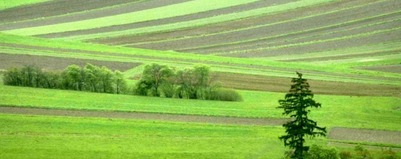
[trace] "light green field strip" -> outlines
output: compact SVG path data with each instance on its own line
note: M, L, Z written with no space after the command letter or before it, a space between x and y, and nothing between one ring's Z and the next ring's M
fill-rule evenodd
M338 10L317 14L312 15L283 21L272 23L247 27L239 29L229 30L225 31L199 35L193 36L186 36L181 38L169 39L164 40L147 42L133 43L134 44L146 44L157 43L173 41L178 40L190 39L193 38L210 36L236 32L241 31L259 28L280 24L298 21L306 19L334 13L351 9L353 9L361 7L366 7L364 6L371 4L369 3L361 5L348 7L349 8L343 8ZM257 41L267 39L275 38L288 35L297 34L309 31L318 30L331 27L335 27L345 25L351 23L355 23L359 21L363 21L369 19L388 15L401 12L401 11L399 11L392 13L388 13L367 18L355 20L337 24L316 28L295 32L290 33L271 37L262 38L246 40L235 42L226 43L213 45L203 46L204 47L218 46L230 44L240 44L238 43ZM202 45L201 47L191 48L182 48L185 49L191 49L202 48ZM308 5L311 6L313 5ZM304 6L307 7L309 6Z
M335 67L357 67L374 66L393 65L400 65L401 59L401 52L397 53L399 54L387 55L381 56L365 57L355 58L343 60L338 60L330 61L323 64L330 64L334 66ZM397 75L395 72L394 75Z
M125 35L144 34L153 32L170 31L184 28L193 27L198 27L204 25L223 22L228 21L255 16L266 14L271 14L279 12L282 12L301 7L307 7L312 5L316 5L333 1L334 0L300 0L302 1L293 2L279 5L275 6L271 6L247 11L222 15L206 18L189 21L182 22L148 27L144 28L132 29L120 31L109 32L93 34L89 34L78 36L65 37L60 39L79 40L85 40L98 38L113 37Z
M49 108L62 109L76 109L89 110L120 111L151 112L157 113L190 114L219 116L258 117L263 117L282 118L282 110L276 108L278 104L277 100L285 98L283 93L278 93L247 91L239 91L245 101L241 102L231 102L192 100L149 97L126 95L104 94L84 92L46 89L20 87L16 87L0 85L0 91L5 93L0 93L0 105ZM322 103L322 109L312 110L311 118L315 119L321 124L329 127L333 126L340 127L365 128L391 130L400 131L401 113L400 109L401 103L401 98L389 97L365 97L345 96L323 95L316 95L315 100Z
M20 6L33 4L38 3L49 1L51 0L0 0L0 10L2 10L6 9Z
M28 28L5 31L8 33L20 35L36 35L52 33L69 31L87 29L104 27L109 26L126 24L153 20L172 17L201 12L216 9L228 7L253 2L258 0L241 0L231 1L223 0L219 1L211 0L196 0L182 3L141 11L122 14L92 19L66 23L43 26Z
M235 126L215 125L208 124L180 123L156 121L130 120L115 119L93 118L57 117L47 116L30 116L6 114L0 114L0 144L5 146L0 147L0 158L100 158L106 158L110 159L119 158L164 158L168 159L193 158L219 158L223 159L244 158L279 158L283 156L285 149L278 137L284 132L283 128L279 127ZM322 138L308 139L308 144L315 143L321 145L327 144L326 139Z

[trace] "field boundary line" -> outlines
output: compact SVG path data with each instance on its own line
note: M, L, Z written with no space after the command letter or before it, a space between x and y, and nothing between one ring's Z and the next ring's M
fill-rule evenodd
M238 117L216 116L204 116L200 115L180 114L157 113L145 112L133 112L113 111L91 110L82 110L64 109L42 108L28 107L6 106L0 106L0 114L9 114L32 115L57 116L80 117L88 117L116 119L125 119L148 120L153 120L173 122L203 123L210 124L219 124L236 125L275 126L280 126L289 120L288 119L282 118L252 118Z

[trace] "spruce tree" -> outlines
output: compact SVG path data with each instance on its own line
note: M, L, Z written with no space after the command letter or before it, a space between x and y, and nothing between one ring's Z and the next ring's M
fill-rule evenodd
M298 78L293 78L291 88L285 96L285 100L279 100L280 108L284 109L283 115L289 115L292 120L282 125L286 130L286 134L278 138L284 141L284 145L290 147L288 148L293 149L293 153L291 154L291 158L302 159L310 147L304 145L306 136L312 136L310 137L321 136L326 136L326 128L317 126L317 122L314 121L308 118L308 113L310 112L310 108L318 108L322 105L313 100L314 96L306 79L302 79L302 74L297 72Z

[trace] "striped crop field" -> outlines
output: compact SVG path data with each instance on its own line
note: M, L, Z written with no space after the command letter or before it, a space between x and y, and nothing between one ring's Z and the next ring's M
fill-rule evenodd
M307 145L317 144L335 148L339 151L350 152L356 159L358 153L353 150L356 145L362 145L370 151L373 158L380 158L383 150L391 148L397 158L401 158L401 80L401 0L395 0L11 0L0 0L0 126L0 158L283 158L286 149L278 137L286 132L280 125L289 120L278 107L278 99L283 99L290 86L296 71L303 73L322 108L311 111L311 117L328 129L328 136L307 140ZM34 65L46 70L58 72L73 64L82 66L89 63L121 71L131 90L140 78L145 66L154 63L170 66L176 70L202 65L210 66L212 78L225 88L236 90L243 97L243 101L236 102L209 101L145 97L130 95L104 94L74 91L7 86L2 83L4 72L11 68Z

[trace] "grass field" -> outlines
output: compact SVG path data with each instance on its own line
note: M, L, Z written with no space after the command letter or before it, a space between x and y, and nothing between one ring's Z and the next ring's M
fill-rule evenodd
M155 158L238 158L257 157L268 158L270 157L279 158L284 151L283 147L278 147L279 141L275 138L282 133L281 127L260 127L195 124L177 123L154 121L147 121L89 118L77 118L33 116L8 115L4 114L0 116L2 129L0 133L1 143L3 145L0 149L1 158L29 158L33 156L40 158ZM315 142L325 142L322 139Z
M0 158L246 158L281 158L286 149L277 138L285 132L279 123L288 120L276 106L290 87L290 79L295 76L295 71L302 72L309 81L316 100L322 104L322 108L311 112L310 117L328 128L328 136L309 140L307 144L329 145L345 151L351 151L355 145L362 144L372 151L377 159L382 147L391 148L401 157L401 54L401 1L397 0L239 0L235 1L189 0L115 0L111 1L99 0L84 1L78 0L30 0L8 1L0 0L0 80L2 84L2 72L11 67L20 67L24 65L36 65L47 70L59 71L71 64L83 65L87 63L106 66L114 70L122 70L131 88L140 77L145 65L152 63L165 64L177 69L190 68L197 64L204 64L211 67L213 78L224 87L236 89L242 96L244 100L240 102L229 102L157 98L128 95L121 95L7 86L0 84L0 121Z
M49 1L50 0L21 0L15 1L1 0L0 3L0 10L8 9L11 8L25 5L29 5L37 3Z

